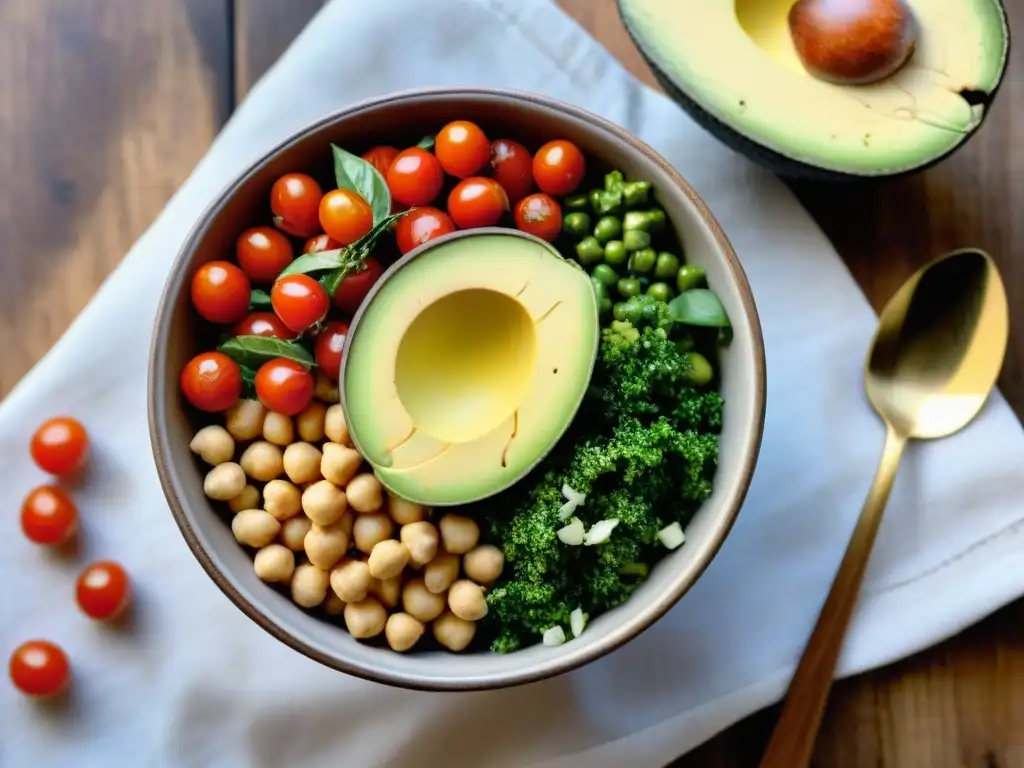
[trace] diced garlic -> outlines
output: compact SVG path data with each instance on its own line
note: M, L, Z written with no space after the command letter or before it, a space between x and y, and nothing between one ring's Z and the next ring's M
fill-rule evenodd
M565 643L566 639L564 631L561 626L554 626L545 631L542 638L543 645L551 647L560 645Z
M584 614L580 606L571 612L570 617L570 626L571 632L574 638L578 638L582 633L586 625L588 618L587 614Z
M583 543L589 546L603 543L609 540L612 532L619 522L619 519L608 519L597 522L586 532Z
M579 546L584 543L585 533L583 523L578 518L574 518L570 523L557 531L557 536L562 543L573 546Z
M681 546L685 541L685 535L683 530L678 522L674 522L660 530L657 534L658 541L668 549L673 550Z
M586 495L578 492L568 486L568 484L563 484L562 495L576 506L585 505Z

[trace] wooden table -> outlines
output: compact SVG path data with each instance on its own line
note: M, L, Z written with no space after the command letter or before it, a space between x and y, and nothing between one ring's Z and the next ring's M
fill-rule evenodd
M58 337L191 170L238 101L321 4L319 0L6 0L0 4L0 256L0 395L5 394ZM1024 765L1024 602L1016 603L958 637L916 657L837 685L817 749L816 764L833 768L860 766L1018 768ZM998 257L1010 292L1014 328L1024 321L1024 59L1019 51L1010 64L1010 76L985 128L964 150L932 171L897 182L841 189L802 185L795 189L836 245L876 308L923 261L953 247L977 244ZM679 766L742 766L755 764L777 714L774 709L749 718L681 760ZM612 0L560 0L562 4L644 82L654 82L620 26ZM1019 415L1024 411L1024 340L1015 334L1000 385ZM1008 0L1017 34L1024 36L1024 0Z

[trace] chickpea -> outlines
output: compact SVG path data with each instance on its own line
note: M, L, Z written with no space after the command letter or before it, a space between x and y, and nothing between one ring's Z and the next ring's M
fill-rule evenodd
M371 576L381 580L393 578L400 575L409 560L410 554L406 545L393 539L385 539L374 546L368 558L368 564Z
M290 445L285 449L283 459L283 469L291 481L299 485L306 483L315 482L321 479L321 468L322 455L319 449L309 443L299 442Z
M230 435L237 441L248 441L257 438L262 432L266 409L259 400L251 399L241 399L226 411L226 428Z
M217 425L209 425L199 430L190 443L190 450L198 455L208 464L215 466L232 461L234 454L234 440L224 427Z
M447 604L446 596L442 594L435 594L428 590L422 578L415 578L408 581L403 587L401 599L404 611L421 622L430 622L439 616L444 610Z
M425 510L423 506L400 498L389 493L386 500L387 512L395 523L402 526L421 521L425 519Z
M400 575L387 579L372 579L369 591L370 594L376 597L388 608L394 608L400 603L402 580Z
M401 526L400 532L400 540L408 549L410 553L409 563L414 568L420 568L432 561L438 552L439 542L438 532L433 524L427 521L420 521Z
M488 584L496 580L502 573L505 561L503 553L500 549L492 545L479 545L464 555L462 563L463 570L469 578L481 584Z
M280 544L270 544L261 548L256 554L254 560L254 569L257 576L262 580L268 582L290 583L295 567L295 560L294 553L286 547Z
M304 563L296 567L291 582L291 593L293 601L302 607L311 608L318 606L323 602L326 596L329 583L329 573L309 563Z
M347 603L359 602L365 598L368 593L372 580L367 563L363 561L349 559L341 562L332 569L329 577L331 588L338 597Z
M352 540L355 516L349 509L343 516L341 520L341 524L343 529L350 540Z
M373 513L381 509L383 501L381 484L373 473L363 473L355 476L348 483L345 489L350 506L358 513Z
M246 485L242 492L228 501L228 505L232 512L236 513L246 509L258 508L260 501L260 494L257 488L252 485Z
M452 613L459 617L468 621L476 621L486 616L488 609L484 594L483 588L474 582L467 579L457 580L451 587L448 596L448 605Z
M339 403L340 399L340 393L338 383L330 379L321 372L317 371L314 394L317 399L325 403Z
M338 443L328 442L323 445L323 455L320 467L321 474L327 479L339 486L344 487L355 477L363 461L362 456L352 448Z
M351 440L346 421L343 407L339 403L331 406L327 409L325 416L325 436L332 442L351 446Z
M440 532L444 547L447 552L454 554L463 554L474 548L478 542L480 533L478 524L472 519L464 516L449 513L443 516L439 523Z
M301 511L301 492L296 486L287 480L275 479L266 484L263 491L263 508L277 519L283 521L295 516Z
M358 602L346 604L344 615L346 626L352 637L359 639L365 639L377 636L384 630L387 618L387 612L383 605L377 600L371 597Z
M403 652L413 647L422 636L425 630L424 624L408 614L399 612L388 617L385 627L385 634L388 644L394 651Z
M438 594L444 593L458 577L460 565L458 556L445 552L440 552L433 560L424 567L423 576L426 587L431 593Z
M347 507L347 501L344 492L328 481L322 480L311 485L302 493L301 502L305 514L315 523L325 526L335 522L343 516Z
M290 416L272 411L268 411L264 419L262 432L264 440L282 447L290 445L294 440L294 426Z
M344 609L347 604L332 591L329 591L321 607L328 616L339 616L343 615Z
M376 544L392 537L393 531L393 524L389 517L382 513L358 515L353 523L353 538L356 548L365 554L369 555Z
M300 439L309 443L317 443L323 440L325 435L325 421L327 406L318 400L312 400L306 408L296 416L295 423Z
M245 473L240 465L233 462L225 462L211 469L204 479L204 494L211 499L222 501L228 501L242 493L246 486L246 480Z
M270 544L280 531L280 522L266 511L257 509L239 511L232 519L231 527L235 538L241 544L256 548L261 548Z
M329 570L342 558L349 546L349 538L343 528L342 521L338 519L335 523L325 526L314 524L306 535L304 541L304 548L309 561L314 565L325 570Z
M311 520L302 513L283 522L279 537L282 543L290 549L297 552L304 552L304 540L313 524Z
M446 611L431 623L433 634L439 643L450 650L457 652L466 648L472 640L475 634L475 623L460 618L450 611Z
M246 475L260 482L268 482L280 476L283 470L283 457L281 448L266 441L258 441L249 445L242 454L239 462Z

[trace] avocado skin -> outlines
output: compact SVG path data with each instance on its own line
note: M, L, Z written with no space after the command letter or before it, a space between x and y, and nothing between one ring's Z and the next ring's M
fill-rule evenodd
M924 171L940 163L965 145L970 138L982 127L990 114L991 106L1003 84L1011 53L1011 35L1004 4L1000 1L999 6L1003 16L1003 26L1006 43L1006 56L1000 76L994 88L978 101L986 106L978 125L965 134L960 142L945 152L922 164L896 172L873 174L860 174L835 171L793 159L759 144L731 128L708 112L679 88L647 53L639 37L630 26L623 9L623 0L616 0L616 7L621 22L634 45L652 72L660 87L700 125L722 143L781 177L792 180L844 184L901 178Z

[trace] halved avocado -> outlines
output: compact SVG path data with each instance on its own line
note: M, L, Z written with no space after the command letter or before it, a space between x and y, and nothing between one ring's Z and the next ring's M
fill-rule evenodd
M919 27L916 49L906 65L882 81L868 85L836 85L814 77L800 64L786 18L795 0L617 0L624 24L665 90L701 124L724 143L782 175L827 180L845 180L896 175L922 169L953 152L980 127L1006 70L1010 39L1005 12L999 0L908 0Z
M351 437L384 486L400 497L431 506L462 504L480 500L511 486L550 451L574 418L591 378L599 341L598 303L589 276L545 242L514 230L487 229L458 232L438 239L408 254L387 271L354 320L348 336L341 377L343 402Z

